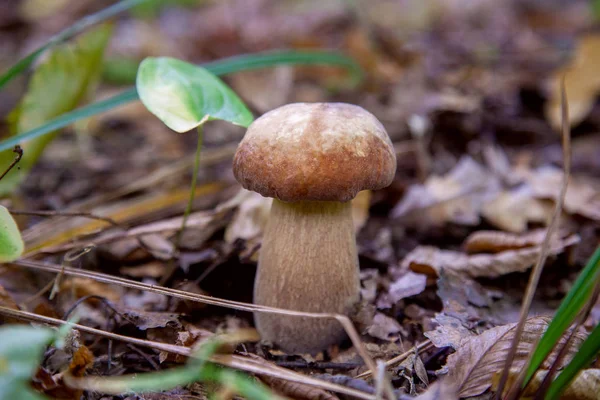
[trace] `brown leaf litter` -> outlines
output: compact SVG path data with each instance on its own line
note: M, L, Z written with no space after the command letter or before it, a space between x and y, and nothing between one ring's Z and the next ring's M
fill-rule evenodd
M506 356L511 344L516 324L510 324L489 329L478 335L468 335L462 328L458 327L458 331L453 331L454 326L446 326L445 329L457 339L452 341L438 341L439 335L425 334L437 345L445 346L449 344L456 349L455 353L449 356L446 365L439 373L448 375L448 380L454 384L460 397L466 397L477 396L490 388L492 384L492 378L497 372L502 370ZM535 317L527 320L523 333L518 344L518 351L511 368L520 369L524 368L529 355L550 322L550 318L542 317ZM569 345L567 355L560 361L560 366L566 366L585 339L587 335L582 332L577 332ZM556 358L558 350L554 350L545 361L542 368L549 368ZM567 339L563 337L560 342L564 344Z

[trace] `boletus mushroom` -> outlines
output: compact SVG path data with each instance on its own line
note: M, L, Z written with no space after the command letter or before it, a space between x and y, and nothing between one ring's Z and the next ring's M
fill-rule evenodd
M244 188L274 198L269 219L263 237L254 289L255 304L300 311L347 314L352 313L360 299L359 265L352 216L351 201L360 190L384 188L392 182L396 168L395 152L389 137L381 123L370 113L358 106L340 103L295 103L270 111L254 121L247 131L236 152L233 163L234 175ZM261 313L255 313L255 323L263 341L274 343L287 352L319 352L344 339L345 333L338 321Z

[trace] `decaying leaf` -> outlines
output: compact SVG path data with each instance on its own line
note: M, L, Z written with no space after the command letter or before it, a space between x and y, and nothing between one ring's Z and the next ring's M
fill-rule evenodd
M443 372L447 372L449 381L455 384L459 397L467 397L479 395L491 387L493 375L503 368L507 353L513 339L515 324L510 324L490 329L479 335L463 337L455 353L449 356ZM550 321L548 317L534 317L527 320L518 344L516 356L511 368L522 369L530 353L540 337L546 329ZM566 356L560 362L561 367L567 364L585 339L586 335L582 332L577 332L570 343ZM543 368L549 368L556 358L556 352L552 352L545 362ZM567 339L562 338L560 342L564 344Z
M451 222L469 225L473 225L479 223L481 207L501 190L501 184L499 179L481 165L469 157L464 156L449 173L444 176L432 176L422 185L415 185L409 188L407 193L400 203L398 203L392 212L393 218L415 218L419 223L423 223L423 217L428 222L434 224L442 224L446 222Z
M557 131L560 131L561 123L561 97L560 82L565 76L566 92L569 103L569 121L572 127L581 122L589 113L593 106L600 87L600 78L597 72L597 67L600 62L600 36L596 32L591 34L581 37L570 64L554 72L550 81L550 99L545 108L546 117Z
M450 347L456 350L458 349L463 340L468 337L474 335L471 331L465 327L461 320L453 316L451 316L441 313L435 315L434 321L438 323L438 325L434 330L423 333L437 348Z
M515 272L522 272L533 266L539 256L540 247L538 246L515 250L502 251L495 254L484 254L468 255L459 251L443 250L430 246L419 246L406 256L402 262L402 267L408 267L415 272L437 277L443 269L456 273L467 275L474 278L482 277L493 278ZM579 238L574 234L562 240L558 241L550 246L549 255L555 255L561 253L565 248L578 242Z
M128 309L122 311L122 315L123 315L140 330L145 330L155 328L171 327L174 328L181 328L181 323L179 320L179 315L174 313L145 311L139 310Z

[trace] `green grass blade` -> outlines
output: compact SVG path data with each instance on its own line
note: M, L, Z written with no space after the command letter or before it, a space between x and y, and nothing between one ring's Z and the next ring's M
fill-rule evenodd
M218 76L240 71L264 68L287 64L294 65L312 65L319 64L340 66L348 69L354 82L362 78L362 71L356 62L350 58L341 54L320 51L310 52L277 51L232 57L202 65L205 69ZM43 125L0 142L0 151L9 149L26 140L33 139L69 125L75 122L107 111L139 99L134 87L108 99L85 106L64 114Z
M132 88L108 99L91 104L87 106L81 107L73 111L65 113L58 117L39 127L12 137L0 142L0 151L9 149L24 141L36 138L52 132L58 129L62 128L82 119L105 112L116 107L133 101L138 98L137 93L134 88Z
M311 65L329 65L345 68L349 73L349 84L354 85L360 82L363 77L363 72L359 65L351 58L341 53L326 51L290 51L284 50L236 56L222 60L213 61L200 65L216 75L222 75L238 71L258 69L276 65L292 65L296 64ZM137 70L139 66L139 62L130 59L120 58L114 58L106 60L104 68L104 79L111 83L122 84L135 83Z
M215 61L201 65L217 76L243 70L251 70L263 68L267 66L298 64L307 65L323 65L338 66L347 69L350 74L350 79L353 84L360 82L363 77L363 72L359 65L353 59L338 52L322 51L275 51L269 52L237 56L229 58L225 62L219 61Z
M19 61L0 77L0 89L7 83L26 69L45 51L52 47L69 39L93 25L106 20L130 8L150 0L124 0L117 3L95 13L87 16L74 23L74 24L55 35L39 48L34 51Z
M579 350L568 365L552 383L545 397L548 400L552 400L559 399L562 393L576 377L580 371L589 365L596 357L600 352L600 326L599 324L592 332L584 342Z
M523 383L523 388L531 379L537 370L562 336L572 323L580 311L588 301L593 291L596 280L600 277L600 245L591 257L586 266L580 273L573 286L561 304L554 317L536 348L529 364L526 377Z

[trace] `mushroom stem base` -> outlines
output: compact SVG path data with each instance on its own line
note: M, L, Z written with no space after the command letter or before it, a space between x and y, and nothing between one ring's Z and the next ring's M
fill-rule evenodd
M269 220L266 228L260 253L258 269L254 291L254 300L257 304L299 311L348 314L353 311L360 298L359 269L352 215L351 203L310 201L284 202L274 199ZM344 339L346 333L336 320L310 318L260 313L255 313L255 322L262 339L275 344L287 352L318 352Z

